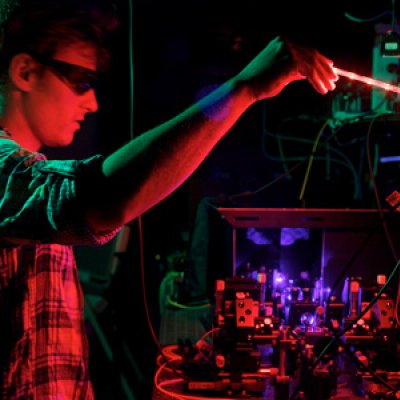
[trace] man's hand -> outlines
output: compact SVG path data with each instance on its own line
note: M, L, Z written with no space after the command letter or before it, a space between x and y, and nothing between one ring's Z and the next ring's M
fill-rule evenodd
M335 89L335 82L339 79L333 68L333 62L324 56L316 50L311 48L301 47L279 37L275 37L237 76L239 81L243 81L248 87L253 97L254 101L275 96L281 92L285 86L294 81L298 80L307 79L317 92L324 94L331 90Z

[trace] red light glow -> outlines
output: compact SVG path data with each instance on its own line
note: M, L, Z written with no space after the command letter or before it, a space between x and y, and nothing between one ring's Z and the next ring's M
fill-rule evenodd
M396 93L400 93L400 87L381 81L364 76L338 68L334 67L335 72L340 76L346 77L350 79L354 80L383 89L387 91L395 92Z

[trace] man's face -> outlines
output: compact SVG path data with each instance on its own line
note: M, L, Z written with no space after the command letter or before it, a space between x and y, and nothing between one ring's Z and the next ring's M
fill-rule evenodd
M80 124L87 113L97 111L98 105L93 87L91 87L91 81L96 71L96 50L84 43L75 43L58 49L51 59L43 59L33 56L44 71L39 74L34 86L27 96L24 104L26 117L32 134L41 145L52 147L67 146L73 141L75 132L80 128Z

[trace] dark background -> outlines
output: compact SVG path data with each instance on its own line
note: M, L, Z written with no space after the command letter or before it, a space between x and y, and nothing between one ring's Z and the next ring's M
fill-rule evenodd
M370 89L349 83L342 77L335 92L322 96L316 93L307 82L297 82L288 87L276 98L256 104L248 110L192 176L175 193L141 217L141 221L132 221L128 248L114 275L109 276L107 261L114 248L93 249L78 261L80 269L107 281L105 288L102 279L95 291L107 304L98 313L99 322L114 341L115 364L108 362L104 354L104 347L88 323L91 342L93 378L98 399L125 398L123 393L119 397L116 381L122 368L134 384L135 397L142 400L150 397L156 350L150 326L157 332L159 322L158 293L160 282L168 268L168 255L188 248L197 205L204 196L217 196L231 201L230 206L287 207L376 208L366 157L369 121L346 125L330 144L330 150L323 146L312 165L303 200L298 197L305 177L305 162L287 176L272 185L267 185L301 160L307 160L319 130L332 115L332 103L355 90L368 105L370 98ZM303 44L315 47L333 60L338 67L370 76L376 24L388 24L392 22L390 1L341 0L337 1L278 1L174 0L170 1L150 0L132 2L132 22L128 1L86 1L108 9L115 8L121 23L110 39L113 59L111 70L102 80L98 93L101 110L96 116L91 116L69 149L47 151L50 156L63 158L88 156L100 152L106 155L131 138L173 116L196 100L201 94L230 77L242 67L276 35L281 34ZM385 119L374 123L370 146L379 149L379 154L395 154L400 147L398 136L398 122ZM399 174L397 164L379 165L377 179L381 199L397 187ZM132 362L126 361L127 350L120 344L125 343L140 371L132 372ZM270 134L279 134L290 138L280 142ZM143 246L144 277L141 272L141 242ZM328 127L320 141L327 140L331 132ZM130 133L130 119L133 114L134 130ZM133 52L133 65L130 64L130 45ZM258 191L250 196L231 196ZM356 185L360 188L357 196L353 192ZM147 297L143 299L143 281ZM134 89L133 100L130 90L132 84ZM152 324L147 319L146 306ZM355 177L349 165L357 172ZM97 270L96 263L103 265Z

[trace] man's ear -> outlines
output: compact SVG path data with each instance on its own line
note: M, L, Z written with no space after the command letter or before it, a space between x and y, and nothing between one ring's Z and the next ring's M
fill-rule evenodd
M23 91L29 91L32 84L35 70L37 67L37 63L29 54L25 53L19 53L13 57L10 63L9 72L11 82L19 89Z

